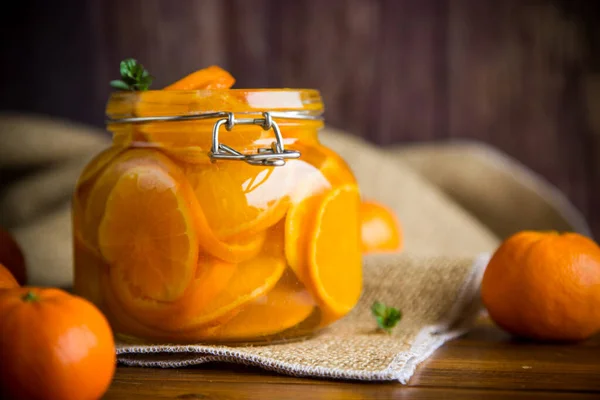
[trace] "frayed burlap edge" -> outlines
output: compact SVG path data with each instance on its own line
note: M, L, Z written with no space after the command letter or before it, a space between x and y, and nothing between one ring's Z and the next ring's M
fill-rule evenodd
M273 359L244 353L243 349L223 346L206 346L198 345L173 347L117 344L118 362L124 365L133 366L171 368L187 367L212 362L225 362L252 366L291 376L351 380L374 381L398 381L404 385L408 382L418 365L429 357L444 343L465 333L473 323L482 309L479 299L479 286L490 255L482 254L474 260L469 274L460 290L455 303L446 318L437 324L427 326L420 330L409 351L398 353L386 369L379 371L368 371L305 366L278 361ZM155 360L142 358L146 354L159 354L163 359Z

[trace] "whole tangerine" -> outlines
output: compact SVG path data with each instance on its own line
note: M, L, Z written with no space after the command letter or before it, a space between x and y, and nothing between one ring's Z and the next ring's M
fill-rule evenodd
M600 248L593 240L576 233L567 233L522 231L505 240L494 253L485 271L481 287L481 296L491 318L502 328L515 335L532 339L555 341L575 341L585 339L600 331Z
M0 291L0 352L2 359L0 366L0 397L25 400L33 399L75 400L100 398L106 391L115 372L116 356L113 336L107 320L97 308L85 299L70 294L60 289L25 287Z

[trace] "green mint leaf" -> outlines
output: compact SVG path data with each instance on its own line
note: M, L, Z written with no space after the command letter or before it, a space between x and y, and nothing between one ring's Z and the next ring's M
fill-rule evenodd
M386 307L383 303L379 302L374 302L371 308L371 310L374 316L381 316L383 317L385 313Z
M402 315L401 311L393 307L386 307L383 303L379 302L374 302L371 308L372 313L374 316L378 327L388 333L391 333L391 331L398 323L401 319Z
M123 60L120 64L120 73L123 78L128 77L134 78L132 77L134 77L133 73L137 65L137 60L136 60L132 58L131 58Z
M139 91L148 90L153 81L153 78L146 69L133 58L124 59L120 64L120 68L121 80L110 81L111 87L121 90L137 90Z
M121 80L114 80L110 82L110 86L116 89L123 90L130 90L130 86L128 84Z

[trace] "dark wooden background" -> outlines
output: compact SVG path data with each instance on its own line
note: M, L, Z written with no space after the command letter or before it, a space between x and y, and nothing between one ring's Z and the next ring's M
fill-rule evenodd
M0 108L41 112L101 126L109 79L117 78L119 60L131 56L138 58L157 78L157 88L201 67L216 63L232 72L241 87L314 87L321 90L326 100L328 123L380 144L467 138L490 143L531 167L563 190L592 223L596 236L600 235L600 29L596 28L600 6L600 0L568 1L486 0L75 0L69 1L19 1L3 5L1 80Z

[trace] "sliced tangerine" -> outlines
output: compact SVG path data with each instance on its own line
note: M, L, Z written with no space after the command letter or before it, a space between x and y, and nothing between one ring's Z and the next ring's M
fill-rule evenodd
M286 257L290 266L301 282L307 286L319 301L328 321L336 319L345 314L355 305L362 290L362 263L360 251L360 236L359 213L360 197L357 185L347 184L316 195L310 196L292 206L286 218L285 243Z
M84 213L82 235L85 241L95 248L98 244L98 227L104 215L107 200L114 186L123 173L133 166L147 164L155 164L169 166L169 160L155 151L148 149L133 149L124 152L116 157L112 158L108 165L98 177L86 197L86 202L82 198L83 215Z
M329 183L332 187L350 183L357 184L356 179L346 161L338 154L329 148L322 145L310 145L303 143L295 143L292 147L301 153L300 160L313 166L320 171L320 173Z
M98 175L102 170L108 166L111 161L124 151L123 147L112 146L106 149L100 153L89 162L84 169L81 174L78 180L78 186L81 186L90 181Z
M176 178L166 169L153 164L132 166L121 175L110 192L103 217L98 230L98 241L102 255L115 268L121 270L126 280L139 290L141 295L161 301L172 301L182 296L195 274L198 261L199 239L197 228L201 213L186 182Z
M99 307L103 302L100 277L103 272L108 270L108 266L98 253L94 250L85 245L79 237L75 234L74 241L74 265L75 263L74 274L73 289L74 293L89 300Z
M284 238L285 242L284 246L286 259L290 267L296 275L299 280L306 285L310 285L308 273L308 241L307 232L309 232L314 224L314 215L320 203L322 202L323 194L313 194L306 197L300 201L293 203L286 216L285 223L285 233Z
M163 172L171 177L172 183L176 183L183 192L187 193L185 201L194 216L197 231L201 248L208 253L229 262L240 262L255 256L260 250L264 236L259 233L245 238L236 237L227 242L217 239L209 226L204 213L198 204L194 194L180 168L165 155L158 151L146 148L147 149L131 149L123 153L113 160L95 182L88 197L88 201L84 211L84 222L82 226L83 236L91 246L98 246L98 227L105 213L108 198L120 178L134 168L154 168ZM160 210L155 210L149 217L160 214Z
M228 161L223 161L207 165L184 165L184 172L195 192L201 207L205 210L211 210L205 213L209 224L218 238L223 239L242 234L247 235L253 235L270 227L283 218L289 205L289 193L292 181L292 169L287 166L277 167L266 167Z
M114 268L110 271L109 280L112 291L123 309L134 319L146 326L158 329L169 330L168 320L178 320L178 325L172 328L177 329L186 324L180 321L184 318L172 317L176 315L192 315L201 314L205 308L210 307L210 302L218 296L227 286L237 269L237 264L227 263L209 256L201 255L196 275L182 297L174 302L164 302L144 297L137 288L130 283L122 270Z
M383 252L399 252L402 246L401 231L399 222L396 216L392 210L384 205L374 201L365 201L361 203L360 213L361 229L361 247L363 254Z
M270 292L252 301L238 314L229 321L215 328L209 335L221 340L235 340L254 339L264 336L273 335L293 327L305 320L314 311L315 303L311 296L292 273L287 273Z
M205 121L188 121L166 122L138 126L139 142L147 146L157 147L185 157L186 153L190 153L195 150L208 154L212 144L212 136L205 133L211 131L214 124L214 120L209 120ZM219 141L237 149L243 149L248 146L260 137L262 130L261 126L249 125L239 125L229 132L223 127L219 133ZM201 156L196 158L198 161L202 160Z
M143 324L131 316L123 307L116 297L109 283L108 273L103 273L101 279L102 294L104 301L102 309L115 332L121 335L134 336L136 342L140 340L159 340L173 342L185 342L201 340L205 336L210 333L213 328L201 329L189 332L169 332L165 331L159 327L150 327Z
M232 87L235 82L235 78L227 71L217 66L210 66L196 71L165 87L163 90L190 90L213 89L228 89Z
M276 255L266 246L267 250L260 255L248 261L238 264L236 272L225 288L218 296L214 298L201 310L189 308L180 313L172 315L165 319L165 325L177 329L192 330L224 322L228 320L242 310L243 306L260 296L270 291L280 279L285 269L285 259Z
M320 301L325 312L339 318L349 312L358 301L362 290L362 259L360 249L360 225L359 218L360 194L357 185L349 184L334 189L325 195L316 212L314 225L308 235L310 239L308 243L308 270L315 294Z

